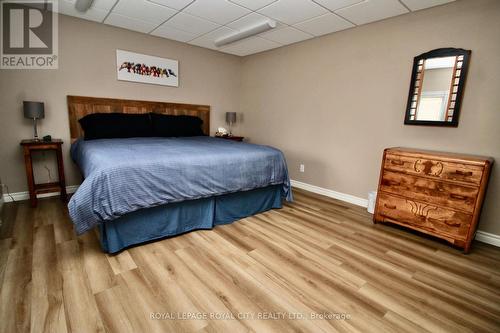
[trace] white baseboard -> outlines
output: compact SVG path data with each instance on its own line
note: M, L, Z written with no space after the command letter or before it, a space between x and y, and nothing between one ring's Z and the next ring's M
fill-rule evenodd
M302 182L293 180L291 180L292 186L308 191L350 203L358 206L367 207L369 200L343 193L324 188ZM479 230L477 230L476 234L475 239L484 243L500 247L500 235L490 233Z
M366 208L368 205L368 200L366 199L343 193L317 186L294 180L291 180L291 185L298 188L318 194L336 199ZM476 233L475 239L479 241L499 247L500 247L500 235L498 235L478 230ZM10 196L6 194L3 195L4 202L12 202L12 198L16 201L29 200L29 192L25 191L21 192L11 193ZM53 193L41 194L37 195L38 198L51 197L59 195L58 191ZM67 193L74 193L78 189L78 185L74 185L72 186L67 186L66 189Z
M3 195L4 202L12 202L13 200L18 201L28 200L29 198L29 192L27 191L22 191L24 192L19 192L11 193L10 195L6 194ZM57 196L61 193L59 192L55 192L51 193L38 194L36 198L43 198ZM67 186L66 189L67 193L73 193L77 191L78 185L74 185L72 186Z
M368 205L368 200L362 198L347 194L324 188L302 182L294 180L291 180L291 185L298 188L315 193L343 201L356 205L361 206L366 208Z
M486 232L479 230L477 230L475 238L476 240L495 246L500 247L500 235L498 235Z

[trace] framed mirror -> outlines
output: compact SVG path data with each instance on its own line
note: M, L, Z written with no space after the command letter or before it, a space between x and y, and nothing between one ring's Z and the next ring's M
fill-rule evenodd
M424 53L414 58L407 108L404 123L410 125L419 125L450 126L454 127L458 126L459 114L471 51L462 49L452 48L441 48Z

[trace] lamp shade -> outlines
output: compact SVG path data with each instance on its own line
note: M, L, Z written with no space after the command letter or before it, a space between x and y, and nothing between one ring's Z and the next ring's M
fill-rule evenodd
M231 124L236 123L236 112L226 112L226 122Z
M33 118L39 119L43 119L44 117L44 103L40 102L24 101L23 103L24 117L26 118L35 119Z

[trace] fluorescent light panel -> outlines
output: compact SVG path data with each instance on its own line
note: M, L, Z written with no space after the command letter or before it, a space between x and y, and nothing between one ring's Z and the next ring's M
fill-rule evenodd
M86 12L91 6L94 0L77 0L75 4L75 7L77 11L82 12Z
M218 39L214 42L215 46L220 47L258 34L272 29L276 27L276 21L271 20L267 20L254 26L225 36Z

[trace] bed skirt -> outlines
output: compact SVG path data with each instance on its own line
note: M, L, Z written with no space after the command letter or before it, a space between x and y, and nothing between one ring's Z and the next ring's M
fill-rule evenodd
M274 208L282 208L282 184L252 190L239 192L213 197L168 204L160 206L136 211L125 215L115 220L106 222L99 225L101 248L108 253L116 253L130 246L166 237L178 235L190 231L200 229L212 229L215 225L228 224L243 218Z

